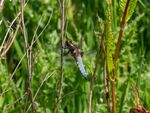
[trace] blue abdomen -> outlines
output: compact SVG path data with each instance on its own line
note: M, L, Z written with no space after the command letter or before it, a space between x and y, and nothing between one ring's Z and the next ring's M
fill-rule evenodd
M87 74L83 64L81 56L79 55L77 58L77 64L84 78L87 79Z

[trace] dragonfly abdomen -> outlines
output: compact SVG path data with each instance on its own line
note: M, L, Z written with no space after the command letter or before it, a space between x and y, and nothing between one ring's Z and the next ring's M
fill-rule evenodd
M77 58L77 64L84 78L87 79L87 74L83 64L81 56L79 55Z

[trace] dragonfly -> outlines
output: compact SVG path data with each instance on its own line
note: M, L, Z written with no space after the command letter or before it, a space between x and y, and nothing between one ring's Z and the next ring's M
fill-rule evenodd
M66 40L65 45L67 48L68 46L69 51L74 58L75 59L80 71L81 71L82 75L86 80L87 78L87 74L82 61L82 54L83 54L77 45L75 44L70 40Z

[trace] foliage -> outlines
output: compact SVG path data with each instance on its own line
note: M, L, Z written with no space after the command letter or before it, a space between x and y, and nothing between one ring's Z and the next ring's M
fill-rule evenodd
M87 71L89 80L84 80L74 60L70 54L64 56L64 75L62 99L58 107L58 113L88 113L88 103L90 84L90 79L95 63L95 56L99 48L99 35L101 32L99 29L99 24L97 16L103 21L103 25L108 24L108 28L104 28L108 33L111 28L111 24L115 21L113 18L111 23L107 23L105 15L107 6L105 1L97 0L65 0L66 19L65 30L65 39L70 39L76 42L84 52L83 57L84 65ZM25 26L28 34L29 46L35 38L36 40L33 45L32 51L33 55L32 64L33 69L32 76L32 88L33 98L35 95L35 105L38 113L51 113L55 105L58 94L58 85L60 73L60 28L61 30L60 21L60 5L59 0L29 0L25 6L24 13ZM149 0L140 0L135 3L134 1L131 7L135 7L135 10L131 10L128 18L130 18L126 24L122 40L118 61L118 68L116 78L116 83L117 113L127 113L134 104L134 92L132 86L136 86L139 91L140 102L144 107L150 111L150 82L149 84L150 76L150 38L150 15ZM20 27L17 36L12 46L4 58L0 62L0 112L5 113L20 113L24 111L26 100L26 92L28 73L27 62L25 54L26 50L23 36L21 26ZM103 54L100 58L99 66L96 75L92 100L92 113L107 113L107 106L104 92L103 67ZM3 8L0 18L2 22L0 25L0 45L2 43L11 23L20 11L20 1L16 0L5 0ZM109 38L105 40L110 47L108 51L111 56L111 65L108 71L112 71L112 57L114 48L111 44L116 44L116 39ZM13 25L8 35L7 40L14 33L18 20ZM27 102L28 113L32 112L30 100ZM118 26L117 31L117 36L119 33L119 28L121 17L117 17L117 21ZM120 10L119 3L117 2L118 10ZM113 28L110 32L113 32ZM123 5L121 9L122 11Z
M137 0L130 0L129 3L129 7L127 12L126 21L128 21L131 17L134 12L134 10L136 6ZM126 0L121 0L120 3L120 8L122 13L123 13L126 5Z
M108 5L106 9L106 22L105 29L106 45L105 43L106 47L106 52L107 56L106 54L107 58L108 72L111 73L114 68L113 59L114 49L113 51L114 46L114 42L112 32L112 25L111 21L112 23L111 10L110 11L111 7L109 2L107 2L107 6Z

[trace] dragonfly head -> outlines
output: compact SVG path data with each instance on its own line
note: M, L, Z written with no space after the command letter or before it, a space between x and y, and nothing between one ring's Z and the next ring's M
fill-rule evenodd
M71 40L66 40L65 45L68 47L73 46L73 44Z

